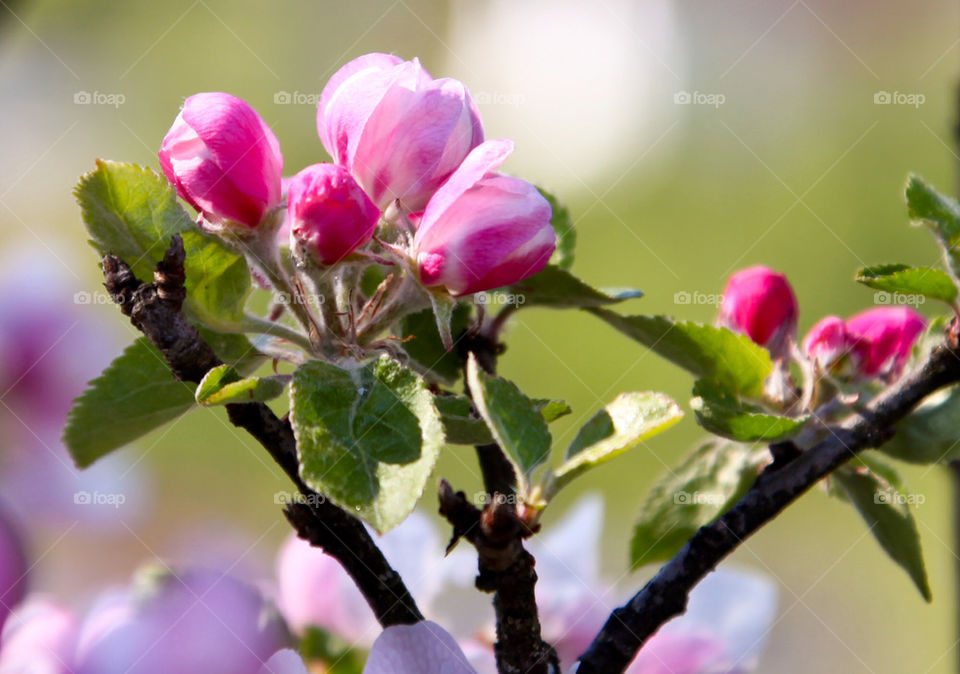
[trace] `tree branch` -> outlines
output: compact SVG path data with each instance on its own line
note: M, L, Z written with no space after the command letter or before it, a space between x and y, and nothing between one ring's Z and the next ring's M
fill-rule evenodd
M552 646L543 640L535 595L536 575L534 557L523 547L523 539L535 533L517 516L515 491L516 479L513 467L497 443L475 447L482 474L488 503L482 511L469 502L463 492L455 492L445 480L440 483L440 511L454 527L449 549L463 536L476 548L478 555L477 589L493 594L497 638L495 649L498 671L504 673L547 674L560 671L558 657ZM497 357L503 350L496 338L480 333L460 340L464 355L473 353L482 369L491 374L495 372Z
M957 340L958 326L956 318L950 327L946 343L936 348L922 366L873 400L862 415L855 415L831 430L826 438L793 458L771 463L740 501L714 522L701 528L671 560L625 605L615 610L589 648L582 656L578 674L607 674L624 671L646 641L667 621L685 611L688 596L693 587L744 541L820 480L865 449L876 448L892 437L894 424L911 412L925 397L942 388L960 381L960 351Z
M477 590L494 593L497 638L495 649L498 671L507 673L560 672L556 651L542 639L535 597L536 576L533 556L523 548L522 539L533 534L517 515L512 499L502 498L493 499L482 511L470 503L463 491L455 492L445 480L440 480L440 512L454 527L448 551L463 537L473 544L478 554Z
M361 522L309 488L300 478L295 440L289 420L278 418L268 406L262 403L232 403L226 406L229 419L235 425L247 431L264 447L292 481L303 497L301 501L287 506L284 513L299 536L337 559L358 586L382 626L416 623L424 618L399 575L389 564ZM210 369L222 363L181 311L185 296L183 263L185 254L181 238L175 235L163 259L157 267L153 283L140 282L124 261L111 254L102 259L106 288L119 307L162 353L175 377L183 381L198 383Z

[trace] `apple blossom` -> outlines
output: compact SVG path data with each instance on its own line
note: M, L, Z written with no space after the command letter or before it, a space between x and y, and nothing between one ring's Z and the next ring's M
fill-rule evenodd
M758 344L767 348L777 359L789 355L789 344L795 336L798 314L798 304L792 288L784 275L763 266L755 266L738 271L730 277L723 294L723 301L718 320L720 325L736 332L744 334Z
M842 318L835 316L827 316L816 323L807 334L803 341L803 352L822 368L827 368L845 355L849 348L849 339L846 324Z
M379 211L345 168L335 164L315 164L302 170L290 181L288 189L288 213L293 237L305 247L321 264L330 265L340 261L372 237L379 219Z
M229 94L212 92L196 94L187 98L181 111L163 140L159 153L160 164L166 177L176 188L179 195L212 222L233 221L254 229L260 224L268 210L280 203L283 158L277 138L256 111L246 102Z
M522 180L492 172L512 153L513 143L507 140L490 140L476 147L428 203L416 232L414 244L421 281L428 286L444 286L453 295L470 294L518 282L538 272L546 265L556 246L556 235L551 224L552 207L533 185Z
M454 79L433 79L416 59L406 62L393 55L374 53L354 59L333 75L322 92L317 113L317 127L321 141L335 162L346 167L381 210L398 199L405 212L416 212L423 209L430 197L460 164L470 151L484 140L479 114L464 84Z
M859 373L864 377L883 376L896 376L903 368L911 352L913 345L925 328L927 322L920 314L908 307L879 307L862 312L847 320L846 325L855 364Z

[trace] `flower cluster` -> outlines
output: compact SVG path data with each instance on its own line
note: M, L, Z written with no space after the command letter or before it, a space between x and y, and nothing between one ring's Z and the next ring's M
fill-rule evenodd
M816 323L803 340L801 355L807 359L821 372L849 379L889 381L899 376L907 362L915 343L926 327L926 320L910 307L879 307L864 311L845 321L838 316L827 316ZM736 272L727 283L719 319L720 325L748 336L755 342L767 348L776 359L789 358L797 336L798 304L792 288L784 275L762 266L757 266Z
M367 54L346 64L331 78L320 96L316 124L321 142L334 162L310 165L288 180L283 179L283 158L277 137L247 102L225 93L199 93L188 98L158 152L162 169L181 197L200 213L202 226L234 241L244 240L274 285L288 285L264 241L283 233L301 270L312 270L315 291L322 296L328 286L320 280L332 269L353 263L380 264L403 269L425 298L438 291L456 297L511 284L533 275L546 265L556 246L551 205L532 184L496 171L514 148L507 140L486 140L477 109L465 85L454 79L432 77L417 60L404 61L390 54ZM338 307L340 314L353 315L348 307ZM314 322L301 314L301 323Z

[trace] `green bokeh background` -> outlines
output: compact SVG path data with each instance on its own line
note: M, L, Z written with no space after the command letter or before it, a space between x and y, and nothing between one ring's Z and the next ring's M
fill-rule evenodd
M369 50L419 57L434 74L462 78L471 88L513 95L513 102L479 106L496 121L487 136L518 137L517 157L505 166L546 184L568 202L580 233L575 273L599 285L638 285L647 295L625 309L712 321L715 306L675 304L677 292L716 293L734 268L762 262L788 273L801 303L801 333L826 312L847 315L873 304L873 292L851 282L857 267L876 262L934 263L938 254L928 236L908 226L901 192L908 172L914 171L952 193L956 159L950 136L958 58L957 4L945 1L832 3L827 0L662 4L673 17L669 51L642 48L647 2L532 2L504 35L485 29L486 49L535 64L545 76L507 85L491 67L479 73L457 54L474 12L509 13L510 3L474 0L370 2L260 2L215 0L76 2L51 0L0 5L0 239L5 247L45 244L59 252L78 291L98 288L96 258L89 249L69 190L97 156L156 166L155 151L184 97L198 91L225 90L249 100L274 128L284 148L288 173L326 157L317 138L311 105L275 105L277 91L317 92L340 64ZM760 672L949 672L956 661L948 478L943 469L906 468L910 489L926 499L916 512L936 599L925 606L904 574L884 557L853 511L815 490L735 553L734 563L768 574L780 586L781 608ZM138 562L166 554L184 526L239 532L249 543L248 558L267 570L286 531L272 497L285 484L253 442L229 427L221 410L202 410L126 449L155 473L152 515L127 536L111 538L50 531L35 542L40 588L72 597L127 576ZM511 329L501 371L534 396L565 398L576 412L553 427L558 445L569 441L581 420L621 390L664 390L687 406L691 379L585 314L523 311ZM631 520L651 483L690 448L700 434L691 416L677 427L582 480L546 515L547 526L584 491L602 490L608 500L604 569L612 579L624 574ZM589 62L608 29L630 57L607 65L632 78L656 80L653 93L624 110L622 98L597 95L588 70L566 67L571 58ZM588 146L606 114L643 128L597 154L559 161L558 148ZM470 448L451 448L436 471L469 492L479 484ZM517 38L546 29L535 8L552 17L596 13L597 22L571 20L544 45ZM531 122L529 109L544 100L559 100L567 127ZM683 90L724 94L722 106L675 105L672 93ZM123 106L74 105L78 90L124 94ZM89 307L122 344L133 331L108 307ZM924 94L921 106L874 104L878 91ZM652 568L623 580L638 587Z

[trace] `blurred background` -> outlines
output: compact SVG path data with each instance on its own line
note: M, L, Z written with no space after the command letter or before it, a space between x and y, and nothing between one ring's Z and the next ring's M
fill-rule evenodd
M67 400L137 335L115 309L97 302L101 279L70 190L98 156L157 167L156 149L186 96L199 91L228 91L249 101L271 125L282 143L288 174L327 158L315 133L315 103L327 78L348 60L372 50L419 58L433 74L465 80L478 103L489 137L514 137L518 148L504 168L552 190L568 202L580 233L575 273L598 285L635 285L647 294L623 310L712 321L717 308L701 297L719 292L734 269L761 262L787 273L799 297L801 334L825 313L848 315L874 304L874 293L851 281L857 268L872 263L934 264L938 254L929 236L909 228L902 195L907 172L917 172L948 193L955 192L957 159L951 136L960 54L958 4L944 1L839 3L822 0L733 0L717 3L622 0L450 0L275 2L204 0L94 2L0 1L0 233L4 305L25 294L33 307L49 298L67 327L55 334L38 330L33 355L2 365L15 373L56 352L58 386ZM222 409L196 410L106 460L88 476L73 476L55 432L43 434L3 394L4 490L29 518L60 499L64 506L30 527L33 586L80 604L100 586L124 581L142 561L222 559L252 576L271 574L277 550L288 531L272 496L287 485L257 445L228 425ZM957 657L949 481L944 468L904 468L911 492L925 497L916 511L935 598L926 606L902 571L887 560L854 511L815 490L736 552L733 563L769 575L780 587L779 617L760 665L761 672L951 672ZM663 390L687 404L692 379L585 314L527 310L514 322L500 370L534 396L565 398L576 412L553 426L557 446L565 445L585 419L621 390ZM546 527L577 499L577 491L603 491L607 501L604 572L627 588L638 587L654 568L625 577L631 520L652 483L692 447L701 433L690 415L680 426L584 479L547 514ZM470 493L480 484L471 448L451 448L436 471ZM20 499L13 476L31 462L23 447L47 457L44 477ZM121 504L73 504L77 486L125 495Z

